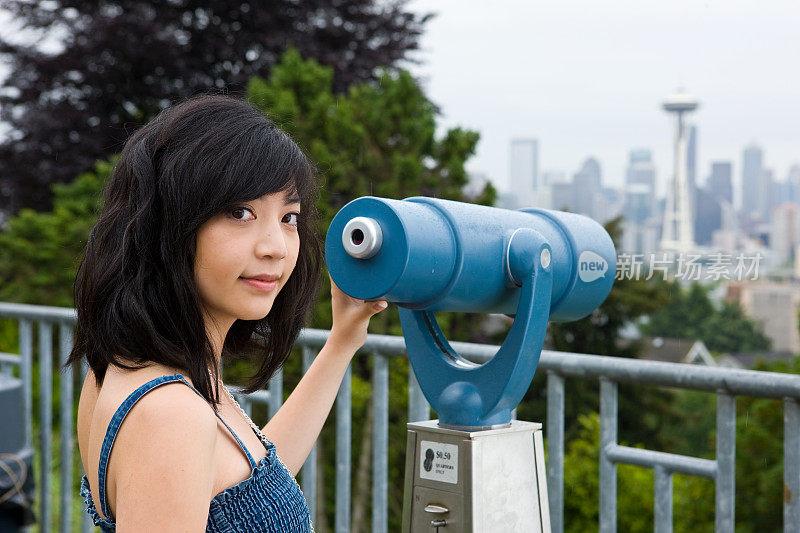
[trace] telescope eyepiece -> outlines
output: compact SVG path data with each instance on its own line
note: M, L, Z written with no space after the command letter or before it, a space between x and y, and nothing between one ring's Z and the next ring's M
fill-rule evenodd
M382 231L380 226L376 220L366 217L354 217L345 226L342 235L342 244L347 254L355 258L362 259L367 259L373 257L380 250L382 243Z

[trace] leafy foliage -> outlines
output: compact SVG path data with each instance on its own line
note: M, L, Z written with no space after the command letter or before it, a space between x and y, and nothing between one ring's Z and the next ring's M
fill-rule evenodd
M68 307L73 307L73 283L88 236L101 207L102 189L113 166L113 161L98 161L93 171L80 174L71 184L53 184L54 202L53 211L42 213L26 208L8 219L0 235L0 301L6 301Z
M745 315L738 304L734 302L723 302L720 310L716 309L709 299L705 288L699 283L693 283L687 291L681 288L680 283L676 280L669 283L670 301L651 316L649 323L639 326L644 335L702 340L709 350L720 353L768 350L771 344L770 339L764 335L758 323Z
M430 15L418 15L405 10L405 1L342 0L253 2L246 0L173 0L168 2L81 0L0 0L0 8L8 12L36 36L57 36L63 45L57 53L44 53L39 46L0 35L0 53L9 61L12 70L0 88L0 119L13 127L11 137L0 146L0 208L16 213L21 206L41 210L50 209L49 183L64 183L120 149L134 125L142 125L169 104L188 96L217 89L241 95L251 76L267 76L288 44L293 44L304 56L313 57L332 68L332 89L339 93L359 81L374 79L376 66L395 66L417 48L419 36Z

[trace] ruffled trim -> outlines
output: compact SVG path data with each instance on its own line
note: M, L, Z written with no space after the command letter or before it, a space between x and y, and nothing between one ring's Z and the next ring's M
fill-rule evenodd
M99 526L104 529L109 527L112 531L116 528L114 522L102 517L98 512L93 501L88 480L85 474L81 480L81 484L80 495L84 498L85 510L89 515L94 525Z
M267 448L267 454L256 462L256 466L249 477L234 485L225 489L212 498L212 502L216 501L223 505L229 500L238 496L241 492L245 490L259 478L265 478L272 473L277 463L276 456L275 447Z
M255 531L254 527L259 526L258 531L305 532L313 531L307 503L298 486L295 494L296 481L277 455L274 445L268 448L267 455L259 460L251 476L239 483L219 493L212 499L209 511L209 526L215 531L230 533L247 530ZM296 511L287 513L288 509L296 509Z

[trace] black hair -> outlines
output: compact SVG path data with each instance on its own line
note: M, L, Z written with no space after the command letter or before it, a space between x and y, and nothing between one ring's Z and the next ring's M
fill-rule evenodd
M222 353L260 359L260 367L245 388L249 393L263 387L289 354L315 298L320 269L321 250L316 231L316 168L294 141L250 102L229 96L201 94L167 108L129 137L103 191L103 209L90 233L74 286L77 326L74 344L66 364L78 365L84 356L100 385L109 364L132 370L153 362L184 370L200 393L214 405L219 399L216 383L220 373L204 323L201 298L194 277L197 231L204 222L234 205L280 191L296 192L301 200L301 216L298 221L300 248L296 265L265 319L235 321L225 339Z

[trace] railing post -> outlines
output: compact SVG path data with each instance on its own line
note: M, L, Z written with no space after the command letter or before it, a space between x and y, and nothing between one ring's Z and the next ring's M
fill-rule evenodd
M550 510L551 528L552 533L563 533L563 487L564 483L563 474L564 446L564 378L553 372L547 372L547 412L546 425L547 447L547 470L548 494Z
M335 507L335 533L350 533L351 467L351 381L352 363L348 367L339 390L336 401L336 484Z
M311 519L314 524L317 520L316 515L316 493L317 471L317 446L315 442L301 470L302 474L301 479L301 486L308 505ZM313 349L307 346L302 346L302 362L304 375L315 359L315 353Z
M72 470L73 434L72 416L73 412L73 369L69 367L62 370L60 384L60 430L61 444L60 455L61 459L60 498L60 510L61 514L60 527L62 532L66 533L71 531L71 524ZM60 365L65 364L72 346L72 328L69 324L61 323L59 329Z
M282 405L283 399L283 375L282 368L278 368L269 380L269 419L271 419L278 411Z
M88 513L83 510L83 498L80 499L81 505L81 520L80 529L81 533L91 533L94 526L90 517ZM81 476L85 475L85 471L81 465Z
M39 321L39 379L40 453L40 518L39 522L41 531L50 531L50 473L52 460L51 455L52 425L52 328L50 323L45 321Z
M673 527L673 480L672 473L659 464L654 467L655 474L654 479L654 529L655 533L672 533Z
M25 441L27 446L32 446L32 420L33 416L32 401L32 352L33 348L32 325L30 320L26 319L19 319L19 339L21 362L20 375L23 386L23 398L25 425Z
M618 394L617 383L605 378L600 378L600 412L599 495L599 533L615 533L617 526L616 506L617 492L617 479L616 464L608 458L607 449L617 444L618 432Z
M717 460L715 533L733 532L735 523L735 440L736 418L736 401L735 397L720 391L717 395L717 421L716 450Z
M784 398L784 478L783 521L784 533L800 533L800 408L796 400L789 398Z
M388 526L388 504L387 500L388 486L388 382L389 375L388 368L388 358L376 353L373 357L373 435L372 458L372 533L386 533Z
M409 361L408 384L408 422L424 421L430 419L430 406L427 401L422 392L411 365Z
M81 512L81 533L90 533L93 528L93 524L87 512ZM84 358L81 363L80 369L81 383L85 380L89 369L88 364ZM85 469L84 471L83 466L81 463L81 476L85 475Z

